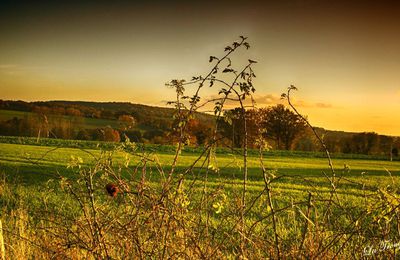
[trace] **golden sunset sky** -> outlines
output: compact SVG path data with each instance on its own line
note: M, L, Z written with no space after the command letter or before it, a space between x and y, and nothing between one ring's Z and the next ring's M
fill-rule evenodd
M299 88L294 100L299 110L309 118L312 124L328 129L360 132L371 131L391 135L400 135L400 5L390 1L332 1L282 0L275 3L247 1L222 1L215 3L208 1L148 1L117 3L98 2L92 3L37 4L33 1L25 3L0 2L0 99L23 100L27 101L48 100L122 101L162 106L174 96L174 92L163 85L168 81L177 78L189 78L207 72L209 55L220 56L223 52L223 48L241 35L247 36L252 48L247 52L238 54L241 58L250 58L259 61L254 68L257 75L255 82L257 105L264 106L279 103L279 96L291 83Z

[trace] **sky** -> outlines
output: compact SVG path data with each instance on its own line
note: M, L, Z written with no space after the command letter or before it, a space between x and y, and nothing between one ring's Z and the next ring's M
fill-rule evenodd
M357 132L374 131L383 134L400 136L400 5L393 1L328 1L321 0L233 1L136 1L112 3L107 1L87 2L67 2L55 1L47 3L0 1L0 99L33 101L46 100L121 101L161 106L174 98L174 92L164 84L172 79L186 79L206 73L210 67L208 56L222 56L224 47L242 35L247 36L251 47L248 51L239 52L233 61L233 65L239 65L248 58L259 61L253 68L257 76L254 82L256 88L255 99L259 107L273 105L282 102L279 97L292 83L300 90L294 93L294 101L299 111L307 116L312 124L328 129ZM205 90L202 96L207 99L219 92L217 88Z

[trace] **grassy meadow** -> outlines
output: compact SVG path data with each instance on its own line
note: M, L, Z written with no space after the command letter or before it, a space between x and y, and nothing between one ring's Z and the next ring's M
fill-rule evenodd
M45 146L14 144L0 143L0 155L1 169L10 180L15 178L27 185L40 183L51 178L57 177L56 173L69 178L72 172L66 167L73 156L82 158L85 165L90 165L101 153L101 149L65 148L54 146ZM276 174L294 178L298 177L308 179L322 184L326 178L322 172L329 173L329 167L326 159L318 157L305 157L293 156L289 153L278 155L266 152L263 159L265 166L272 170L277 170ZM333 160L338 176L351 180L367 179L368 183L384 184L386 179L391 180L388 171L395 177L400 174L400 161L391 162L387 160L342 158ZM224 151L224 153L218 154L216 162L221 169L218 173L209 174L211 179L225 178L231 180L241 180L241 155ZM253 182L263 182L262 172L259 167L259 159L255 154L249 158L249 179ZM150 152L150 156L157 157L166 171L171 165L174 155L170 148L166 151L158 153ZM201 154L196 151L183 152L179 165L183 168L187 167ZM126 157L120 152L113 155L116 164L123 164ZM140 158L130 155L129 159L132 166L138 164ZM154 175L155 180L159 177Z
M105 218L92 217L95 224L104 221L103 232L108 228L110 218L117 219L114 213L127 218L133 214L139 223L148 215L149 205L141 204L163 192L174 158L174 147L150 146L133 146L129 149L119 149L106 144L105 150L88 143L73 144L56 146L11 143L9 138L7 143L0 143L0 171L2 178L0 193L1 218L3 222L6 253L17 258L29 257L33 255L65 257L77 259L85 258L90 250L79 244L83 242L76 238L75 246L65 244L65 240L74 240L69 233L87 232L87 226L81 222L92 218L86 216L90 204L85 189L89 184L85 174L89 173L93 193L97 198L92 210ZM245 197L247 207L244 216L244 225L248 233L248 243L256 245L248 254L259 257L293 256L307 247L314 247L302 256L332 257L363 256L366 247L383 239L395 239L399 234L389 231L382 237L381 228L395 225L393 216L381 226L379 214L397 212L397 195L387 195L390 190L395 192L399 184L400 162L362 158L356 159L339 155L333 161L336 173L333 193L331 174L327 160L317 153L264 152L263 164L267 170L268 186L265 181L257 151L250 151L248 159L248 178ZM171 214L177 223L190 223L183 227L176 226L174 232L183 232L179 238L159 228L157 232L165 233L163 250L156 247L150 236L137 250L133 244L124 249L115 244L109 245L114 251L106 254L122 257L136 255L165 257L169 251L186 252L188 247L185 241L177 248L167 245L168 238L175 241L197 238L198 248L186 256L198 256L235 257L240 247L236 231L240 217L239 211L243 189L243 162L240 154L227 149L217 151L211 162L205 157L200 157L202 148L186 148L180 156L170 183L178 188L173 194ZM108 196L105 187L108 182L120 183L124 187L131 187L114 198ZM140 214L129 207L120 208L125 202L141 206ZM277 246L273 235L278 233L281 244ZM165 211L155 212L162 216L161 221L165 221ZM140 201L140 191L149 191ZM145 230L156 230L154 222ZM334 236L332 232L342 230L340 237ZM350 225L354 228L350 236L347 232ZM112 209L111 213L103 213L105 209ZM61 216L62 224L54 220ZM133 188L138 194L129 195ZM186 170L197 161L192 170ZM123 232L128 232L128 228L124 225ZM369 215L362 221L357 219ZM198 230L192 234L187 230ZM332 219L324 217L329 213ZM153 216L155 222L161 220ZM318 228L318 220L322 222ZM212 251L215 246L218 250Z

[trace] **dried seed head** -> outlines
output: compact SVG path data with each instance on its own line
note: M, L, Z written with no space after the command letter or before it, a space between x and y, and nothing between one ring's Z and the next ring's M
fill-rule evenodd
M112 183L108 183L105 187L108 194L113 197L116 197L120 190L119 189L117 185L116 187L116 185Z

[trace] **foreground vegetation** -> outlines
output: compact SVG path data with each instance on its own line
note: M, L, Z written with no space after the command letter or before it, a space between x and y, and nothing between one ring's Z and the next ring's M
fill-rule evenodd
M0 199L6 252L10 257L23 258L37 256L47 258L51 256L81 258L96 252L100 248L91 248L96 239L109 249L108 254L118 258L133 256L164 256L179 257L235 256L240 248L237 236L237 225L240 220L236 207L240 206L242 164L237 155L224 153L217 154L215 163L220 169L201 169L200 161L192 171L187 173L183 182L182 176L200 154L192 152L183 153L171 185L180 185L179 192L172 198L166 198L172 205L164 205L159 196L166 177L160 173L169 171L174 157L173 152L157 154L131 150L126 146L113 152L103 152L97 149L64 148L11 144L0 144L0 160L2 179ZM390 225L397 224L397 196L395 192L399 184L400 162L395 162L359 159L335 159L335 164L343 168L338 172L335 194L340 207L332 209L328 225L321 223L328 202L331 196L330 181L321 173L329 171L326 159L271 155L263 159L265 166L271 169L270 195L276 215L276 231L279 235L279 254L288 256L300 253L311 256L322 248L327 247L321 256L334 256L338 251L340 256L360 256L364 254L364 248L370 246L378 247L381 240L396 241L399 237L397 232L393 233ZM250 245L247 254L260 257L276 257L273 238L274 231L268 197L262 172L258 166L258 158L252 155L249 159L249 180L247 184L247 199L251 204L246 215L246 227ZM98 170L93 177L93 192L97 216L84 216L92 211L86 188L85 173ZM165 234L166 230L160 230L159 221L170 221L172 235L156 243L148 232ZM124 194L120 193L114 198L107 194L105 187L109 182L118 183ZM103 238L95 238L89 227L97 222ZM144 241L118 241L120 235ZM294 243L303 244L302 248L292 248ZM335 236L338 226L342 229L339 237ZM380 254L389 255L394 251L386 250ZM162 217L167 212L174 215ZM202 200L207 193L208 201ZM341 245L348 250L341 251ZM192 248L191 243L199 248ZM77 201L75 196L83 201Z

